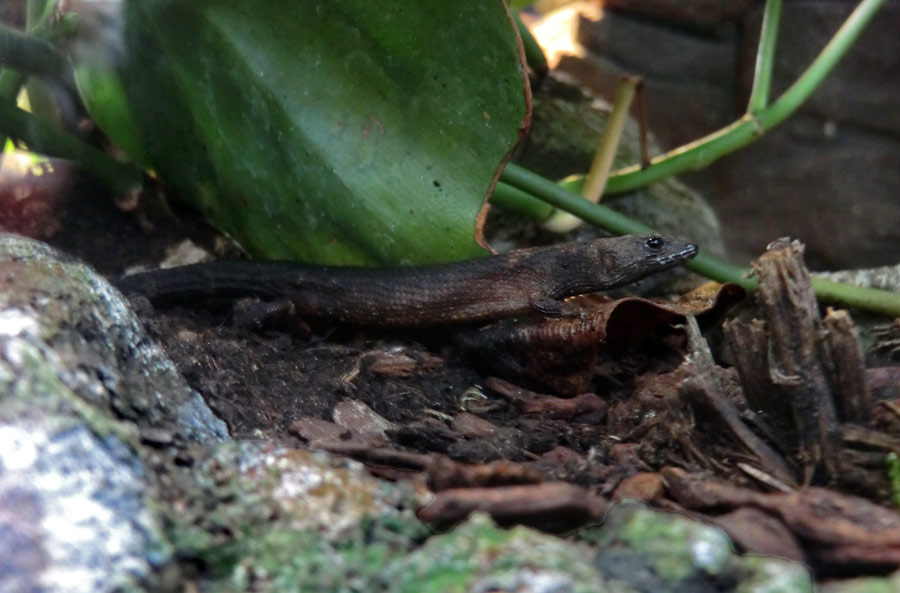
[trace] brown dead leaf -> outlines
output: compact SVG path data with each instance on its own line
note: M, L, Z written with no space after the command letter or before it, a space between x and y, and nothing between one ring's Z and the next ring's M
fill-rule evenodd
M479 329L467 329L458 333L455 338L461 346L498 375L559 395L570 396L581 394L589 389L602 346L619 351L648 339L661 326L682 323L687 315L698 317L702 323L716 319L744 297L744 289L732 284L704 286L675 301L654 300L635 297L614 299L598 295L576 297L566 301L578 315L557 319L535 316L507 319Z

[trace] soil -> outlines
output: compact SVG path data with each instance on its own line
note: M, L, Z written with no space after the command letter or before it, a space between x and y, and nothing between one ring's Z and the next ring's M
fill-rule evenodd
M753 398L754 410L772 389L757 384L755 393L723 360L728 358L745 373L760 357L729 357L723 343L721 318L707 324L713 357L698 334L662 323L638 343L625 348L604 348L590 362L588 388L573 394L534 389L535 372L498 378L484 364L491 354L468 354L453 327L400 332L317 323L277 315L254 324L246 321L260 303L197 302L158 308L139 298L131 303L188 381L227 424L234 439L261 440L293 447L326 449L362 460L378 475L392 479L424 478L438 497L420 515L433 526L449 526L477 507L504 524L525 523L552 530L566 530L600 518L611 500L634 495L662 508L689 511L724 528L744 550L785 556L809 563L820 577L883 573L900 566L900 516L884 506L893 495L883 470L884 449L896 446L900 420L886 412L869 421L870 401L855 402L861 425L876 426L882 433L858 425L852 434L835 421L829 442L817 443L815 430L798 445L785 445L779 418L751 412L743 394ZM146 198L126 213L95 188L81 184L76 195L96 197L69 201L50 243L113 277L136 267L155 267L175 246L187 239L222 258L240 255L195 215L158 198ZM764 349L763 337L752 324L729 330ZM749 301L733 317L761 316L754 303ZM832 487L803 491L799 499L786 494L808 484ZM865 519L849 516L863 507ZM864 369L857 363L857 387ZM770 528L760 529L761 514ZM877 555L866 545L877 542Z
M509 400L484 387L489 376L454 341L454 328L401 332L327 325L309 326L295 319L268 320L261 329L234 325L235 314L231 303L199 303L158 309L139 299L135 306L152 336L160 342L189 382L227 424L236 439L262 439L299 447L308 443L293 426L301 419L332 421L335 407L344 400L360 401L392 425L384 444L417 453L443 453L458 461L476 463L505 459L512 461L533 460L559 446L599 458L641 425L647 402L630 402L636 383L643 375L672 371L681 361L677 343L673 346L660 339L608 358L594 387L608 405L623 407L614 424L603 410L592 409L555 419L521 414ZM167 252L186 239L210 251L215 251L217 234L190 211L144 199L137 210L125 213L106 198L69 202L61 230L47 242L93 265L102 275L114 276L136 267L156 267ZM464 395L474 392L486 396L478 415L498 429L480 438L454 432L444 421L478 405L467 406ZM545 474L546 480L567 477L585 485L601 483L610 471L587 466L576 478L568 469ZM399 369L392 361L400 352L404 360ZM641 448L665 447L642 442ZM78 195L92 195L81 188ZM238 255L233 248L226 256Z

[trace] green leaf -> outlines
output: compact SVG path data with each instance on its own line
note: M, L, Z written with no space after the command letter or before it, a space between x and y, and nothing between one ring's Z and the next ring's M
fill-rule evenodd
M291 3L273 0L127 0L124 17L125 62L120 65L122 82L140 138L141 157L165 180L253 255L337 264L434 262L467 258L485 253L478 245L478 217L498 171L523 131L530 105L516 32L501 0L421 1L311 0Z
M150 167L140 141L136 122L134 121L124 89L118 76L114 69L100 62L80 62L73 71L79 93L84 99L86 108L96 124L135 162L144 167Z

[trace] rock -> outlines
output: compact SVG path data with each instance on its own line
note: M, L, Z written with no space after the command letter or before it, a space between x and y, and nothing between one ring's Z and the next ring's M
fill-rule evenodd
M125 587L141 590L141 585L159 585L159 574L171 559L172 547L162 535L158 518L145 506L144 496L146 485L143 464L126 439L116 434L123 427L95 419L89 425L73 415L79 397L51 377L53 370L35 349L22 345L11 348L6 341L0 370L9 378L11 354L47 376L34 376L34 381L1 382L0 388L8 394L0 404L0 550L0 590L72 593L116 592ZM31 400L10 405L10 398Z
M603 593L643 591L709 593L727 591L765 591L791 593L813 593L813 583L809 570L801 564L776 558L739 556L735 554L727 537L719 530L676 514L654 511L631 499L613 506L602 526L579 530L578 541L555 537L522 527L505 530L498 529L487 516L476 514L450 532L430 538L426 544L414 552L387 565L383 574L389 590L400 592L443 590L441 583L454 582L460 590L472 591L599 592Z
M532 591L536 593L606 591L591 561L593 556L592 549L582 544L577 544L523 527L501 530L486 515L476 514L450 532L430 538L427 543L411 554L388 565L384 573L384 580L389 590L404 593L442 589L440 583L454 582L459 591Z
M868 577L828 582L823 584L820 588L821 593L894 593L900 589L900 571L885 577Z
M639 75L645 80L644 94L649 126L667 149L692 141L735 120L735 94L738 81L737 63L739 30L735 23L723 24L716 35L688 31L657 21L650 21L617 11L605 11L602 19L597 22L582 19L577 40L589 51L585 59L566 57L558 68L569 73L606 99L612 98L618 80L625 75ZM654 156L660 152L650 151Z
M67 259L42 243L7 234L0 235L0 550L0 591L87 592L165 590L173 551L162 531L159 517L146 502L152 489L138 427L170 426L182 442L221 442L227 435L224 425L215 418L196 393L189 389L159 348L147 339L121 297L87 266Z
M423 503L424 491L416 491L407 483L391 484L369 476L362 464L325 454L255 443L228 443L209 448L207 458L200 460L188 480L179 481L166 495L173 503L170 518L173 542L182 556L201 566L214 567L196 580L201 590L219 591L385 591L382 574L387 563L415 548L430 533L414 514L414 508Z
M589 170L600 137L611 109L608 103L595 97L573 83L570 77L563 75L550 75L534 93L534 107L531 131L516 159L519 164L550 179L561 179L572 174L585 173ZM724 250L719 224L715 214L701 196L674 178L641 190L623 195L604 198L603 203L640 220L666 234L687 238L700 243L711 253L722 255ZM636 122L629 120L626 124L618 151L614 161L616 168L639 161L639 134ZM585 225L571 238L585 238L596 234L595 228ZM650 151L658 150L655 140L651 138Z
M813 593L814 587L810 570L802 564L774 557L756 556L741 556L735 553L730 542L724 532L681 515L653 510L634 500L626 500L613 506L608 513L604 524L587 536L600 545L595 562L607 579L623 581L636 591L682 591L694 593L728 591L762 591L790 593Z
M184 441L198 442L217 441L227 437L227 430L223 422L214 416L197 392L190 389L158 345L149 339L122 296L88 266L61 255L43 243L10 234L0 234L0 311L6 331L0 335L9 348L18 348L15 344L26 343L37 350L60 382L100 412L132 420L140 427L172 427ZM21 368L19 372L38 372L33 369Z
M611 8L630 12L657 19L704 27L710 27L719 25L723 22L741 15L753 4L762 0L604 0L604 9Z

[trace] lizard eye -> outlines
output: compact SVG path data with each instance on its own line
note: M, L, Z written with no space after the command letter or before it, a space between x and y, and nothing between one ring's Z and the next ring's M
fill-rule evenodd
M663 238L658 236L653 236L648 238L645 243L646 247L654 251L659 250L662 248L665 242Z

